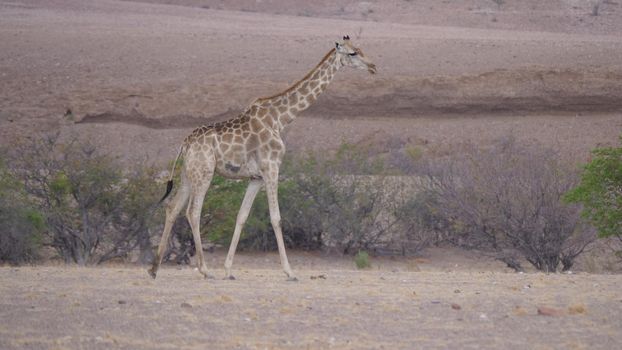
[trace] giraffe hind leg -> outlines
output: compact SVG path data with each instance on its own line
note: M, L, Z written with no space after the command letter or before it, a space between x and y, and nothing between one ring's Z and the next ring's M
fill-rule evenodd
M186 204L189 197L190 187L188 182L183 173L180 187L176 194L166 208L166 215L165 224L163 232L156 255L154 258L152 266L148 271L150 276L155 279L164 254L168 245L173 224L174 224L180 212Z

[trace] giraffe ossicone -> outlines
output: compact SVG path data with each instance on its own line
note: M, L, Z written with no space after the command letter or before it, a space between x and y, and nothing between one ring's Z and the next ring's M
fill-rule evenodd
M344 36L305 77L281 93L269 97L259 98L254 101L236 118L223 122L199 127L186 137L177 156L184 158L179 188L171 201L167 203L165 224L160 243L149 274L155 278L169 239L172 227L181 210L187 206L186 213L192 232L196 250L199 271L206 277L208 276L201 243L199 222L204 198L209 187L214 173L233 179L250 179L241 207L238 213L231 243L225 263L225 278L232 279L231 269L240 234L259 189L264 185L267 193L271 221L276 237L282 267L289 280L296 280L287 258L280 224L281 220L277 195L279 168L285 151L285 147L281 135L282 130L313 103L326 88L341 67L350 67L366 70L372 74L376 74L376 66L365 56L361 50L353 45L348 36ZM168 196L172 189L175 162L163 201Z

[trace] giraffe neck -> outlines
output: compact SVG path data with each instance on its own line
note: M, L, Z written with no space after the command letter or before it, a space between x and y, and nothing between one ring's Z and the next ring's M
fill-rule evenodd
M262 106L273 107L276 113L272 113L276 127L281 130L295 119L299 113L309 108L326 89L328 85L333 79L337 71L342 67L342 63L337 58L336 50L332 49L315 68L308 73L305 77L281 94L257 100Z

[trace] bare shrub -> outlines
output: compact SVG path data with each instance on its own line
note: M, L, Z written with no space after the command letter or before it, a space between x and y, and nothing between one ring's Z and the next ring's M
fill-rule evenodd
M369 150L344 143L333 156L310 155L304 158L293 161L284 167L286 175L292 182L290 194L284 201L284 228L291 233L291 237L309 247L325 247L334 248L343 253L348 254L361 250L372 251L377 248L390 245L400 227L400 221L396 214L400 212L402 186L390 180L390 176L384 173L384 162L380 158L368 157Z
M602 0L597 0L592 4L592 8L591 15L594 16L599 16L601 7L604 1Z
M107 234L106 241L102 248L101 256L97 259L97 264L111 259L127 257L130 253L138 249L138 263L145 264L151 263L154 257L151 238L159 229L160 223L158 219L160 215L153 215L163 213L162 208L156 206L161 195L161 186L154 180L157 176L155 168L144 164L139 164L130 171L124 173L124 179L118 187L120 193L119 202L114 206L118 207L113 211L114 215L111 222L112 226Z
M493 0L493 2L497 4L499 10L500 8L501 10L501 7L504 3L505 5L505 0Z
M435 209L438 204L434 193L425 189L417 191L408 191L409 198L399 207L396 216L400 221L403 232L402 250L404 254L410 254L418 252L428 247L446 240L450 225L447 219L439 211Z
M490 252L516 270L521 268L517 256L522 256L539 270L555 272L561 263L564 270L569 269L575 259L595 237L593 231L580 223L578 206L564 205L562 198L564 194L576 181L575 174L562 164L554 152L547 149L520 145L511 137L497 143L489 149L465 148L463 152L446 159L433 161L421 166L420 170L425 179L425 192L428 199L424 205L425 209L418 214L420 222L427 228L439 232L456 245L467 248L475 248Z

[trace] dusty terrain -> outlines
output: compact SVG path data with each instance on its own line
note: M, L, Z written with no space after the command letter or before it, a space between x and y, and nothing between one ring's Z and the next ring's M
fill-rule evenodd
M54 266L0 268L0 348L49 349L85 348L92 349L269 349L278 348L301 349L410 349L414 348L533 349L614 349L622 347L622 298L619 292L622 275L602 275L578 274L548 275L537 273L517 274L475 259L467 265L433 259L375 259L371 270L357 271L350 260L298 253L291 258L300 282L287 282L279 268L277 254L239 255L235 265L237 280L204 279L192 268L164 267L155 281L150 278L144 268L116 266L85 268ZM207 254L211 273L222 276L223 254Z
M148 158L162 164L171 160L181 139L195 126L233 116L256 97L274 94L305 75L343 34L349 34L380 69L376 77L352 70L341 71L326 93L289 128L286 140L290 152L313 148L333 148L342 141L357 142L373 137L398 139L407 144L433 150L467 142L484 144L511 133L520 140L544 143L583 161L595 145L616 143L622 124L622 8L619 2L605 1L598 16L591 16L592 6L589 1L507 1L499 7L494 1L347 1L336 5L328 1L291 2L287 1L93 1L0 1L0 138L5 146L36 131L62 130L66 134L89 138L126 160Z

